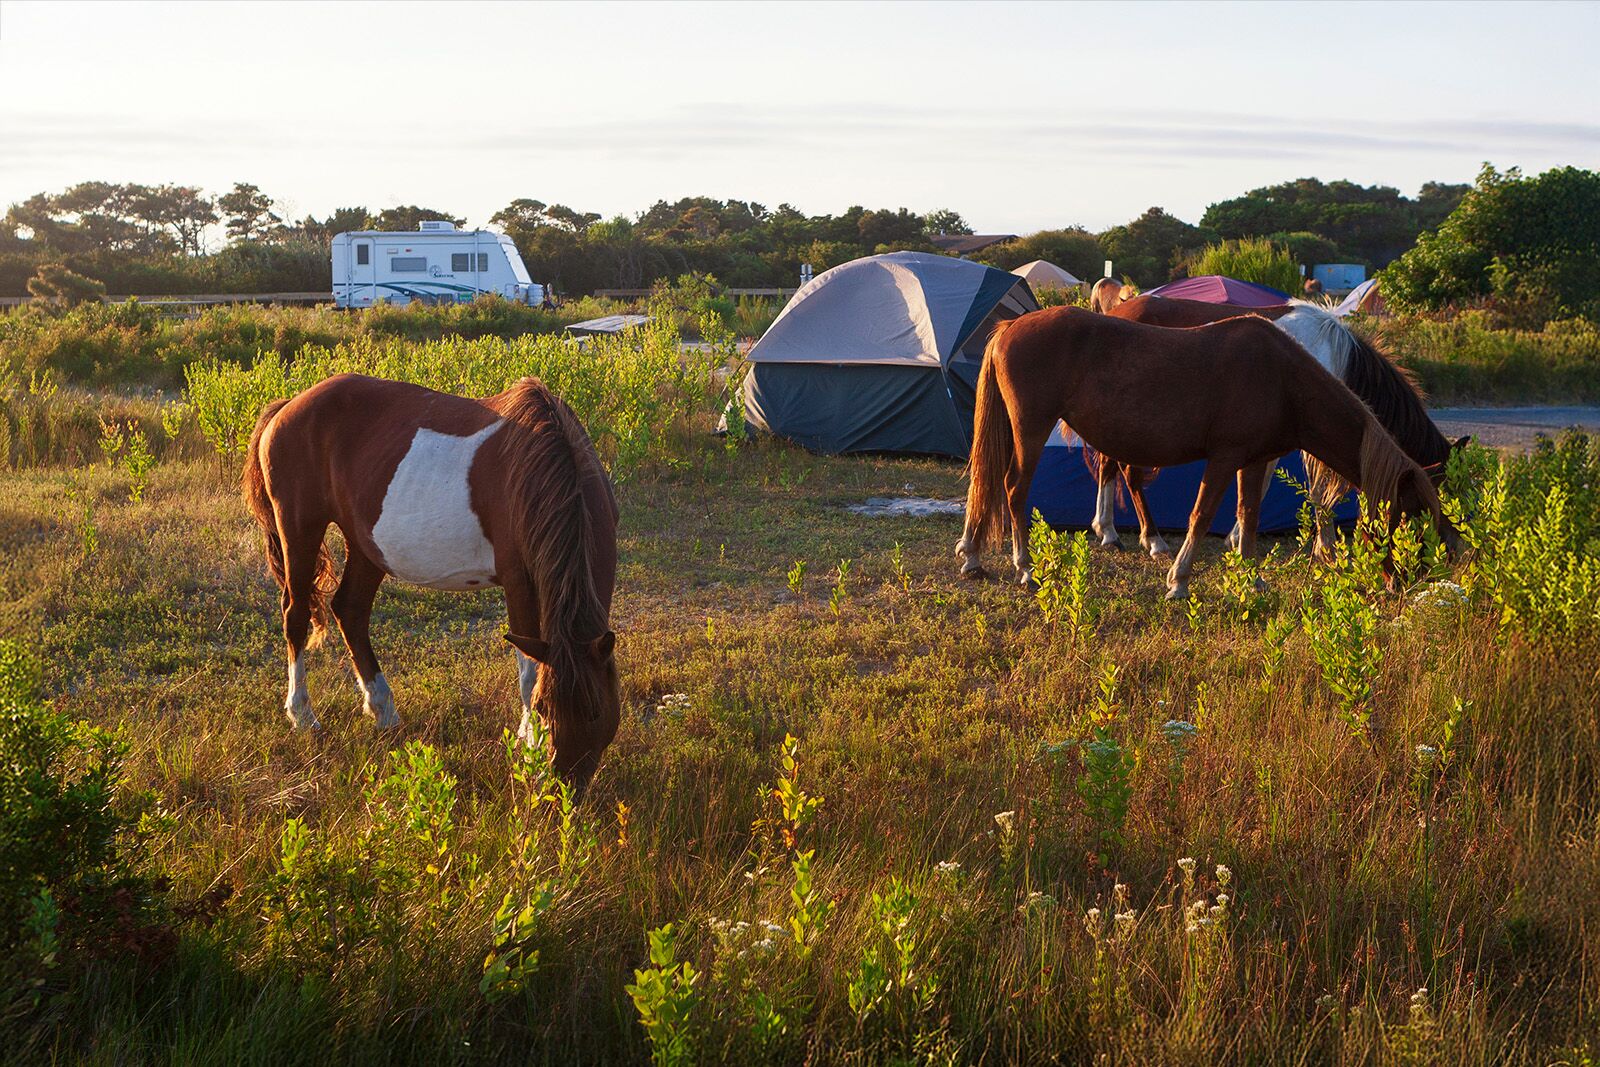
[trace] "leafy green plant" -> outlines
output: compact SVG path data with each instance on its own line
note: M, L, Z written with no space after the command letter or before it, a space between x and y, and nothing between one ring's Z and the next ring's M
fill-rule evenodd
M787 584L791 593L798 598L803 596L804 581L808 565L804 559L796 559L787 572L786 577Z
M1302 603L1301 619L1311 650L1325 682L1338 700L1340 716L1355 737L1367 737L1376 685L1383 666L1383 646L1378 642L1379 612L1369 593L1381 583L1381 530L1377 523L1364 523L1357 535L1338 544L1333 562L1324 570L1319 591L1307 591Z
M625 987L649 1040L653 1063L660 1067L677 1067L696 1063L697 1046L694 1024L699 1002L696 986L701 976L690 962L676 960L676 930L671 922L648 932L650 968L635 969L635 982Z
M911 575L905 564L902 544L896 540L891 548L890 557L891 568L895 581L903 592L909 592L911 584Z
M1132 797L1132 778L1139 761L1138 753L1116 737L1120 716L1117 694L1118 666L1108 660L1102 666L1097 682L1097 692L1089 716L1089 737L1081 743L1083 768L1077 784L1077 789L1096 828L1100 846L1102 864L1108 862L1110 850L1121 845L1123 829Z
M128 434L126 451L123 457L123 466L130 478L129 500L133 503L141 502L147 483L148 475L155 465L155 458L149 448L143 429L131 428Z
M1049 527L1036 510L1029 534L1036 602L1047 624L1064 626L1070 638L1077 640L1086 633L1091 621L1087 600L1088 569L1090 556L1088 538L1082 530L1070 536Z
M851 559L841 559L836 569L835 580L830 597L829 605L832 612L836 617L840 615L843 604L848 594L848 579L852 564Z
M878 944L868 943L847 986L847 1002L861 1029L876 1019L889 1033L908 1039L920 1020L930 1013L940 986L930 960L930 931L918 918L920 898L904 880L893 876L884 892L872 892L871 907Z

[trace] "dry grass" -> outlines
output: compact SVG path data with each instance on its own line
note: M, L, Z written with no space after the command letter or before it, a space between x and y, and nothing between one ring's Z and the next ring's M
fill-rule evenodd
M160 964L100 959L54 973L44 1008L6 1026L0 1058L105 1062L622 1062L649 1054L623 986L645 962L645 929L679 921L681 952L701 966L700 1058L751 1058L736 1008L743 982L792 992L789 1030L762 1052L778 1062L1590 1062L1600 959L1600 721L1595 660L1500 639L1485 616L1428 619L1385 601L1384 664L1370 740L1351 736L1298 633L1269 691L1260 688L1265 633L1230 613L1214 538L1200 562L1195 618L1164 602L1159 568L1136 553L1092 557L1093 639L1078 645L1046 627L1020 589L956 580L957 520L860 518L840 506L873 494L961 495L957 468L928 462L822 458L763 443L737 453L700 447L670 473L637 475L622 483L622 564L616 608L627 715L581 812L597 847L537 933L542 963L524 993L491 1006L476 987L519 824L499 733L515 721L515 677L495 597L385 587L373 631L405 723L394 737L373 735L337 644L316 654L309 679L327 737L294 736L283 717L275 600L248 519L215 459L160 465L141 504L126 503L126 476L103 467L75 475L91 499L98 548L82 553L83 507L63 499L64 471L8 475L0 489L0 633L35 645L58 707L126 732L131 784L155 791L175 821L148 849L184 900L225 879L239 890L214 928L186 928L177 956ZM267 901L281 831L291 815L350 850L375 817L365 773L413 738L437 746L457 780L455 878L478 855L485 880L437 916L407 895L398 931L326 957L280 940ZM784 919L790 909L786 866L760 865L758 787L774 779L784 733L799 737L803 788L827 798L807 836L833 915L810 958L719 959L711 919ZM939 982L927 1011L857 1019L846 990L874 939L870 897L896 875L915 889L926 966ZM1115 730L1139 754L1125 827L1105 857L1079 785L1080 750L1045 753L1041 745L1082 737L1103 662L1121 666ZM1456 697L1471 703L1430 803L1419 789L1415 745L1435 743ZM1272 614L1294 612L1316 572L1287 546L1268 567ZM1231 867L1230 902L1218 936L1185 934L1183 906L1217 892L1214 864ZM1137 919L1127 937L1093 940L1082 921L1090 906L1111 914L1119 882ZM1174 718L1198 723L1192 754L1175 781L1160 724ZM840 614L829 611L831 576L840 557L855 561ZM802 598L791 597L784 575L796 558L811 564ZM1199 884L1184 890L1178 858L1198 858ZM617 803L630 809L626 843L617 841ZM909 581L897 579L890 555L898 540ZM1018 812L1009 842L992 817ZM687 706L656 711L675 692Z

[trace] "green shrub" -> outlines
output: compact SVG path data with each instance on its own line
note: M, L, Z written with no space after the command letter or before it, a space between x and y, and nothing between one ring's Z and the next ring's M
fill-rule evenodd
M101 954L121 949L148 951L166 948L171 935L163 920L161 883L140 871L138 846L142 816L148 813L149 798L128 792L121 771L126 746L111 732L69 719L41 701L39 665L21 643L0 639L0 960L0 983L36 982L40 970L58 963L60 953L88 945Z
M1271 240L1260 238L1244 238L1210 245L1189 261L1188 267L1190 276L1220 275L1271 287L1292 295L1298 295L1304 282L1299 267L1287 249Z

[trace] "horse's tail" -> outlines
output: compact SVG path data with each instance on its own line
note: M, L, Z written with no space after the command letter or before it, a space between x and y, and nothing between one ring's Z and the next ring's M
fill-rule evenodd
M241 482L243 497L263 536L265 556L269 571L280 591L287 586L287 577L284 549L275 511L266 483L260 455L261 438L277 413L289 401L280 398L264 407L252 432ZM332 557L325 543L319 547L316 572L312 587L311 619L312 629L306 647L316 647L325 636L330 626L329 598L337 585L338 578Z
M999 519L1004 513L1004 478L1013 461L1014 445L1013 430L997 380L996 363L1005 332L1015 319L998 323L987 343L976 392L973 442L968 465L970 480L967 504L967 539L973 548L981 549L999 541L1001 535Z

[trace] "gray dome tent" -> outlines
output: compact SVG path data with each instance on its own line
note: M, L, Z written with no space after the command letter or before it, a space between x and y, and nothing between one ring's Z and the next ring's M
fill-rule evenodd
M962 259L912 252L900 252L854 260L825 272L800 289L749 353L750 369L742 389L748 426L788 438L820 452L886 451L967 456L970 447L974 392L990 323L1039 308L1026 282L1014 275Z

